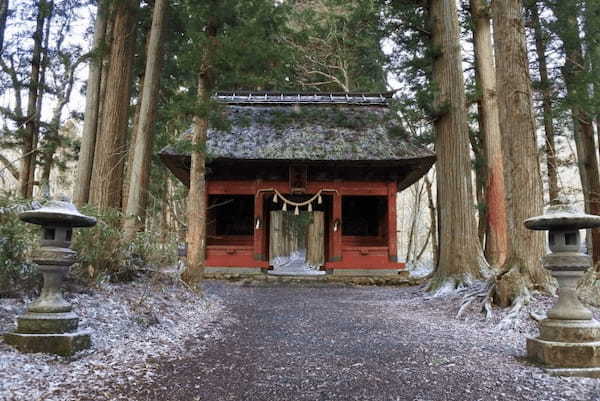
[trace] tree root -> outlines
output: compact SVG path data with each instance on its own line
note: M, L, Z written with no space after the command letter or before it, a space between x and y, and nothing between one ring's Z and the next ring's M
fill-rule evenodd
M454 296L461 295L468 291L476 281L468 274L464 274L459 277L449 277L441 279L434 276L428 283L425 291L431 292L432 296L425 298L428 299L449 296Z
M486 321L492 318L493 314L493 310L492 305L497 294L497 278L493 278L485 281L480 281L472 285L467 291L463 291L463 300L456 316L459 320L470 306L476 305L484 315ZM525 305L528 304L531 298L531 292L524 286L520 288L517 296L515 296L510 306L511 308L506 316L498 323L497 328L501 330L512 329L516 327L518 319ZM545 318L537 315L530 318L538 321Z
M525 291L515 298L513 302L510 310L508 314L498 323L497 328L501 330L513 329L516 327L518 319L525 305L529 303L531 296L529 290L525 289Z
M487 320L491 318L493 313L492 310L492 303L495 286L495 280L488 280L486 281L480 281L469 288L469 291L464 294L462 303L456 316L459 320L464 312L473 304L479 305L482 311L485 315L485 319Z
M541 314L533 312L530 312L529 315L530 318L538 323L545 319L546 319L547 316L545 314Z

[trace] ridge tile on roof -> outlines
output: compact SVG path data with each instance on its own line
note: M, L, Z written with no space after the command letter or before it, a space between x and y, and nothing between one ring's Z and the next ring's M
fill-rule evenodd
M308 92L258 92L236 91L218 92L212 97L217 101L228 104L329 104L377 105L386 106L388 101L392 96L392 92L378 93L359 92L353 93L342 93L338 92L334 93Z

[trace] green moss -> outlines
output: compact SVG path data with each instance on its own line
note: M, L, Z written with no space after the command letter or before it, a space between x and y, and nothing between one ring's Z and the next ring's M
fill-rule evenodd
M397 125L392 125L394 126L389 126L387 129L387 133L390 138L405 138L409 135L408 134L405 129L401 126Z
M231 121L232 125L238 126L249 127L254 123L258 125L268 125L279 131L292 126L298 127L310 125L317 125L340 128L357 129L366 129L382 123L385 117L378 112L367 112L344 108L304 107L275 107L258 111L256 109L246 112L239 112L232 116Z
M251 126L253 122L252 117L247 114L239 114L235 119L235 125L236 125L241 128L247 128Z

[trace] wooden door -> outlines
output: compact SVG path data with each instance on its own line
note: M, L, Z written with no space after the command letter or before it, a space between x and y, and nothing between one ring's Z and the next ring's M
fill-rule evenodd
M280 211L270 211L270 227L269 250L269 258L272 265L274 260L274 259L280 257L288 257L297 247L296 241L297 237L291 234L289 229L288 212Z
M291 212L277 211L271 211L270 218L269 257L271 265L277 257L289 257L293 252L306 250L306 262L312 267L318 267L324 265L324 213L320 211L310 212L303 211L297 216Z
M306 260L307 264L314 268L322 266L324 262L324 212L320 211L314 211L312 214L312 221L308 226L306 243L307 245Z

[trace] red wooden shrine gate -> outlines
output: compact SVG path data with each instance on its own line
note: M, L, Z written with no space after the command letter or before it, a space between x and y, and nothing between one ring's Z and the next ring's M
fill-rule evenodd
M324 189L332 190L323 193L324 200L322 207L325 217L325 260L324 269L339 269L386 270L403 268L405 264L397 262L396 213L396 193L397 184L393 182L345 182L308 182L305 189L305 194L312 195ZM216 197L214 202L221 202L229 196L242 198L252 196L253 212L251 219L252 232L244 235L219 235L209 228L208 233L206 267L269 268L269 211L281 209L281 203L272 203L274 192L269 189L274 189L287 196L291 193L290 182L254 180L256 181L207 181L208 198ZM365 205L378 204L380 209L376 222L372 221L365 224L377 225L376 232L361 231L357 236L344 220L355 220L361 216L344 215L344 204L351 205L353 214L360 210L361 202ZM215 220L215 216L209 215L209 220ZM368 214L370 210L362 210L363 214ZM353 223L360 224L360 220Z

